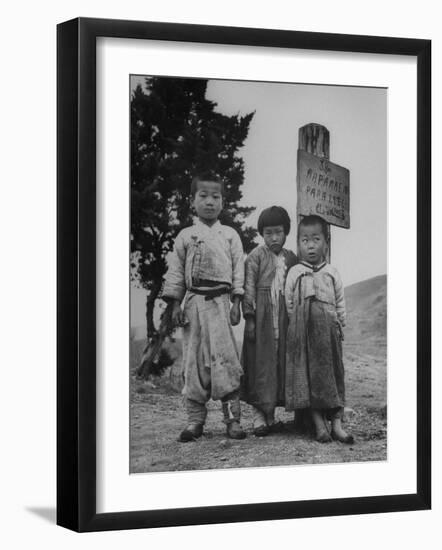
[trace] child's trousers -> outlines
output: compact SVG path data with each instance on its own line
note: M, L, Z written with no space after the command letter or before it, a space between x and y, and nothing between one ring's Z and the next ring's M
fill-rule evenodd
M183 356L185 385L182 392L186 399L194 401L204 406L209 399L222 400L238 391L240 386L240 379L243 372L240 362L236 342L230 322L230 296L226 294L209 299L205 296L189 293L185 302L184 312L188 322L183 329Z
M227 425L234 421L240 422L240 409L239 390L226 396L221 399L224 421ZM190 399L186 399L186 410L188 418L188 425L204 424L207 416L207 409L205 404Z

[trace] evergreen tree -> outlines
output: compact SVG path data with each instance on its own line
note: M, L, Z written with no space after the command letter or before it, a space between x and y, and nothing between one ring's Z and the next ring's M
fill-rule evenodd
M215 111L216 103L206 99L207 80L181 78L147 77L144 90L139 84L133 92L131 100L131 249L133 278L148 292L146 302L147 338L152 339L156 333L153 318L154 306L162 285L162 281L167 269L166 255L172 250L175 237L182 228L192 224L192 214L190 198L190 186L193 175L209 170L218 174L225 182L224 208L219 221L235 228L241 237L245 251L253 250L256 230L245 225L245 219L255 208L237 205L242 196L241 188L244 177L244 163L238 152L246 140L253 113L242 116L227 116Z

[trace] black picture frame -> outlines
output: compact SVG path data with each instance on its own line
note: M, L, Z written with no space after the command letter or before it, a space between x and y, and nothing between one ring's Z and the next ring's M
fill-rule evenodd
M335 34L149 22L79 18L57 25L57 140L58 219L57 308L58 324L57 347L57 524L78 532L278 519L430 509L431 503L431 296L430 292L431 262L431 40ZM413 56L417 59L417 306L417 450L416 493L353 498L234 505L108 513L96 512L96 269L96 95L96 41L98 37L142 39L316 50Z

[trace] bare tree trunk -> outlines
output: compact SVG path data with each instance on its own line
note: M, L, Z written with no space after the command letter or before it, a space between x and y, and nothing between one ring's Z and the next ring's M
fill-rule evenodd
M155 285L146 297L146 337L147 343L153 337L156 331L154 323L154 318L153 320L154 312L155 302L158 296L160 289L159 285Z
M149 377L152 371L152 365L157 359L159 355L166 337L171 334L173 328L171 324L171 305L168 305L161 317L159 330L156 331L153 318L155 302L161 289L161 285L155 285L149 294L146 299L146 311L147 333L146 345L144 349L140 364L137 370L137 375L145 379Z

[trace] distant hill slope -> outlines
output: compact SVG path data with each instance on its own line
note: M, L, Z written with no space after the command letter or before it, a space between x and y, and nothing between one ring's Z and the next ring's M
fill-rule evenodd
M347 314L347 325L345 331L346 343L362 343L381 346L385 352L386 341L387 319L387 280L386 275L381 275L354 284L346 287L345 291Z

